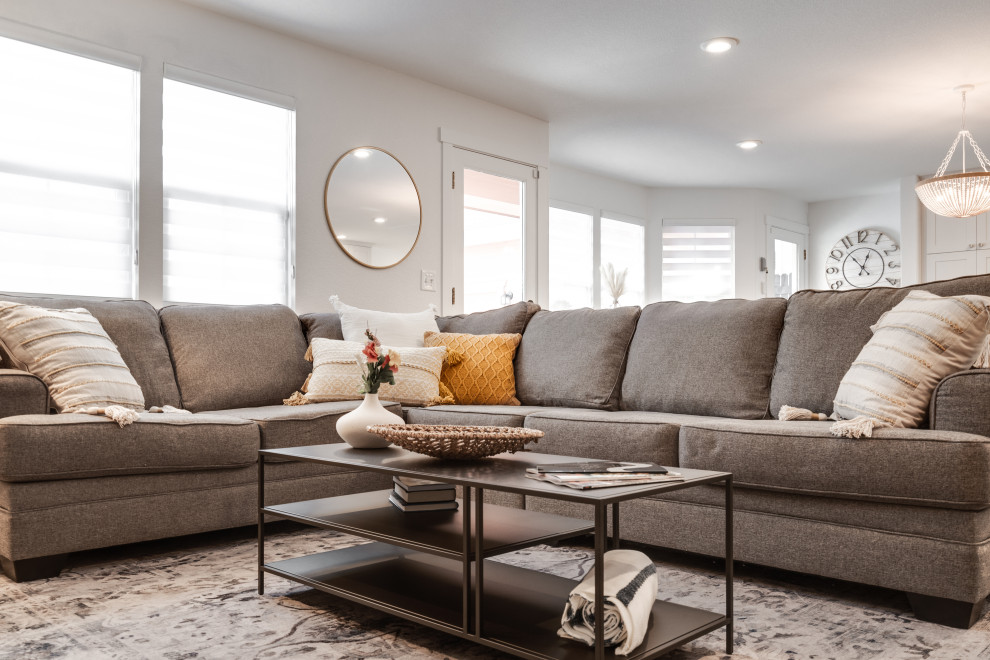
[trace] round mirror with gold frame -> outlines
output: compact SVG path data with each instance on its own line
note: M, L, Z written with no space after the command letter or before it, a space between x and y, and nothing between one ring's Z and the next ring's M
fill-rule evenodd
M324 194L324 205L327 222L334 240L351 259L364 266L380 269L396 266L409 255L417 243L421 227L422 212L420 196L411 175L402 163L387 151L374 147L359 147L346 152L336 161L327 178Z

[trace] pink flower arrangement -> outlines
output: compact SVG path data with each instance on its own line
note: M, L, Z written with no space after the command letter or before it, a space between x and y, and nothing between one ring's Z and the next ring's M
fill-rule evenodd
M394 374L398 371L401 362L400 355L393 350L382 351L381 341L367 328L365 334L369 341L358 356L358 363L365 372L362 376L362 386L359 393L372 394L377 394L382 383L395 384Z

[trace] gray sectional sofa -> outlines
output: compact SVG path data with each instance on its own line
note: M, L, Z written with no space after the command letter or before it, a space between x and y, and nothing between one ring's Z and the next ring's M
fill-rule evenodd
M906 591L919 617L959 626L973 625L990 588L990 370L972 370L947 377L936 389L926 429L879 429L871 439L832 438L828 422L778 422L773 415L784 404L830 413L839 381L871 334L869 326L907 294L907 288L839 292L801 291L787 300L730 300L708 303L657 303L642 309L547 311L525 302L489 312L437 319L441 331L477 333L520 332L523 336L515 361L519 406L444 406L404 409L407 422L524 426L545 431L539 452L603 459L646 460L674 466L732 471L736 482L736 557L743 561ZM311 338L342 338L336 314L297 315L282 306L175 306L156 311L144 302L6 298L55 307L84 306L100 319L144 389L148 405L176 405L195 411L196 415L151 415L124 429L105 419L80 415L46 415L47 395L41 382L20 372L0 371L0 561L10 577L28 579L57 571L58 556L76 550L248 524L255 520L256 449L338 441L333 424L354 402L288 407L278 404L304 381L310 365L301 359ZM721 554L722 494L713 485L623 504L623 538L703 554ZM268 469L270 501L297 500L386 487L354 473L287 461ZM488 493L499 504L587 517L590 512L545 499ZM934 294L990 294L990 275L924 284Z

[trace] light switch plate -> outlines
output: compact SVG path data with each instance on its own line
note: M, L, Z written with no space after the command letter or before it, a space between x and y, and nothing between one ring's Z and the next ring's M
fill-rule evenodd
M431 270L421 270L421 290L426 291L436 291L436 272Z

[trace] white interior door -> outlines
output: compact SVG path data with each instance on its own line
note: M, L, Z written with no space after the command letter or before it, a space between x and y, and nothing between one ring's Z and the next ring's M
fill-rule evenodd
M443 311L445 315L482 311L537 297L537 245L538 173L534 167L459 148L445 143L443 154L444 179L443 216Z
M795 230L774 225L768 225L766 296L787 298L795 292L808 286L807 273L807 234Z

